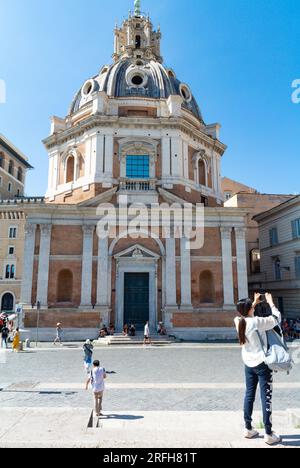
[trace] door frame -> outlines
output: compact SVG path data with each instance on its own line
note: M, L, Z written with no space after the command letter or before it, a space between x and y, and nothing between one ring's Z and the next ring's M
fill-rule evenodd
M123 330L124 322L124 299L125 273L149 273L149 324L152 331L156 330L157 324L157 305L158 301L157 292L157 259L153 258L146 258L138 259L129 257L131 258L119 258L117 261L116 293L116 328L119 333Z

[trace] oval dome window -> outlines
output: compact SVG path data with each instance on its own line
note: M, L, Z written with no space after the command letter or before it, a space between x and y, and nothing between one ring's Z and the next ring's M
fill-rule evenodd
M142 85L144 80L142 76L138 75L134 75L131 80L133 85L137 86L141 86Z

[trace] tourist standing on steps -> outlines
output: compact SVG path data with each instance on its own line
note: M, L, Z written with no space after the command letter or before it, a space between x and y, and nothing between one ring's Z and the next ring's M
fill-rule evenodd
M53 344L56 345L58 343L60 343L62 346L62 335L63 333L61 323L57 323L56 332L56 337Z
M151 337L149 323L148 320L144 328L144 345L148 344L151 345Z
M254 303L249 299L243 299L236 305L240 316L235 318L235 324L238 332L240 344L242 345L242 355L245 366L246 386L246 392L244 404L244 411L245 427L244 437L248 439L258 438L259 434L252 426L252 418L257 388L259 383L260 388L265 429L265 443L269 445L277 444L281 442L281 438L272 431L272 401L273 379L273 373L265 363L265 359L258 333L260 333L266 346L267 344L267 337L266 332L277 326L281 321L281 314L274 305L273 299L271 294L265 294L266 300L272 311L272 315L268 317L255 317L255 307L260 301L261 294L256 293Z
M107 376L104 368L100 367L100 363L97 359L93 364L93 369L90 374L90 378L86 381L86 389L87 391L90 383L91 383L92 388L94 396L94 402L96 418L97 417L103 416L102 412L102 408L103 398L105 388L105 384L104 382Z
M90 374L92 367L93 350L94 348L92 342L89 340L87 340L83 347L84 353L84 366L88 374Z

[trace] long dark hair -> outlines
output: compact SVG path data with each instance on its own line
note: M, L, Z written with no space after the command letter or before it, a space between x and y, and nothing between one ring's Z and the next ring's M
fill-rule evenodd
M246 334L246 329L247 323L245 319L247 317L248 317L249 313L252 308L252 302L248 297L247 299L243 299L238 302L237 305L237 310L241 316L242 317L240 321L239 322L238 333L239 337L240 345L245 345L247 341Z

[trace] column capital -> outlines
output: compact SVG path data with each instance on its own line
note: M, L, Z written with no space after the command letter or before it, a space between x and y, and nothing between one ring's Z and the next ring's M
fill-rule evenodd
M52 224L50 223L44 223L46 224L41 224L40 226L41 234L46 237L47 236L49 236L51 232L52 226Z
M24 231L26 235L27 236L32 236L34 235L36 231L37 225L33 223L26 223L25 228L24 226Z
M231 237L232 231L232 227L228 226L221 226L220 229L221 235L223 239L230 239Z
M247 229L244 227L236 227L235 230L235 234L237 239L239 239L244 240L245 238Z
M82 228L84 235L91 235L93 234L95 230L95 226L93 225L83 225Z

